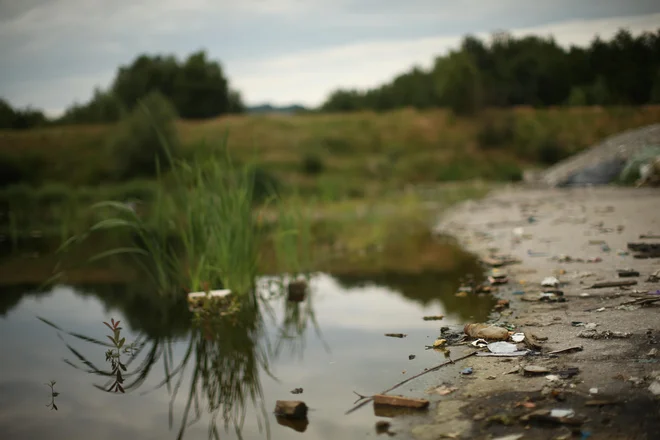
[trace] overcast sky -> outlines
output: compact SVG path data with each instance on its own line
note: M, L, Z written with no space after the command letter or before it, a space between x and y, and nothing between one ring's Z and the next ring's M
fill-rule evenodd
M248 104L264 103L317 105L336 87L370 87L388 80L415 64L428 66L434 57L457 45L466 33L487 36L495 30L508 30L516 34L553 34L560 44L587 44L597 34L606 39L622 26L635 33L660 28L660 2L653 0L558 0L543 2L522 0L140 0L0 0L0 96L21 107L31 105L55 115L75 101L82 102L89 99L95 86L107 88L118 66L129 63L140 53L173 53L181 57L204 48L212 58L220 60L232 86L239 90Z

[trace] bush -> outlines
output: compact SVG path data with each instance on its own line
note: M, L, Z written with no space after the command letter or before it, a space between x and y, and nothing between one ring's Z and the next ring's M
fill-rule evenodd
M515 120L513 115L499 116L490 115L485 117L477 134L477 139L479 147L483 149L492 149L505 146L513 142L515 135Z
M109 139L109 148L114 164L114 177L121 180L134 178L155 176L159 167L162 172L170 167L172 159L179 157L181 148L175 125L177 114L175 109L171 102L158 92L152 92L139 102L135 109L118 123L115 134Z
M4 187L16 184L36 184L40 183L40 176L45 166L45 160L40 157L33 154L26 153L22 153L20 157L15 155L4 154L0 154L0 187Z
M302 168L304 173L311 175L316 175L321 173L324 169L324 164L320 155L316 153L308 153L303 157Z

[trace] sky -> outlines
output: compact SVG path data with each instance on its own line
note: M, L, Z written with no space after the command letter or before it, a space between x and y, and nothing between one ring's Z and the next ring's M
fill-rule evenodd
M487 37L497 30L506 30L517 36L531 34L553 36L562 45L586 45L597 35L608 40L622 26L635 34L660 28L660 2L653 0L555 0L551 2L531 2L526 0L138 0L0 0L0 96L16 107L33 106L55 116L75 102L85 102L91 97L95 87L108 88L119 65L130 64L138 54L174 54L181 58L203 48L211 58L220 61L232 87L238 89L249 106L264 103L318 105L336 88L366 88L382 84L415 65L428 67L434 58L457 46L466 34Z

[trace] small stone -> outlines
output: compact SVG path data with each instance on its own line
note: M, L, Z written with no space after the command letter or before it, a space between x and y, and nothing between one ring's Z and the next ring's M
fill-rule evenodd
M660 382L656 381L655 381L653 382L652 382L648 389L649 389L650 392L655 395L660 395Z
M658 353L658 349L656 348L652 348L646 355L647 357L651 357L652 358L657 357Z

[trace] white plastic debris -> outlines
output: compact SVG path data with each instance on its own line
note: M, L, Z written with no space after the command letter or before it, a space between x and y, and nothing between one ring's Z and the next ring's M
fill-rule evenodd
M559 281L556 277L552 276L554 277L547 277L542 280L541 285L544 287L553 287L555 288L559 286Z
M481 348L486 347L488 346L488 342L486 340L482 339L478 339L474 341L470 344L473 345L475 347Z
M569 418L574 417L575 413L574 410L570 409L552 409L550 413L551 418L552 417L563 418Z
M524 341L525 337L524 333L513 333L515 334L511 335L511 338L514 342L519 343L523 341Z
M517 351L517 345L506 342L501 341L497 342L494 342L487 345L490 352L497 354L508 354L513 353Z
M550 375L546 375L545 378L550 381L553 382L559 381L561 380L560 376L552 374Z
M595 388L590 388L589 393L592 394L598 394L598 388L593 387Z

